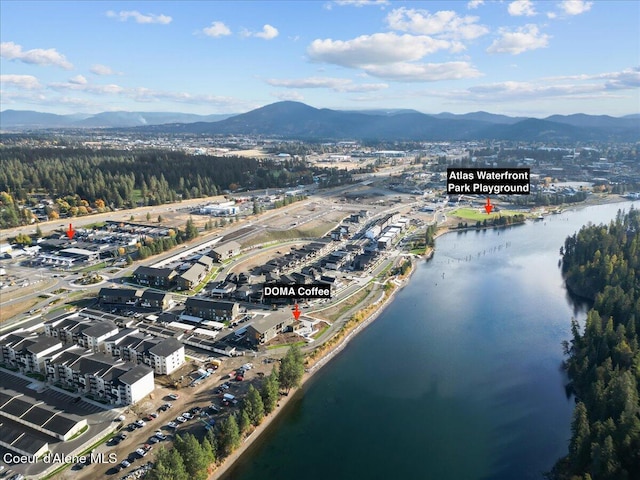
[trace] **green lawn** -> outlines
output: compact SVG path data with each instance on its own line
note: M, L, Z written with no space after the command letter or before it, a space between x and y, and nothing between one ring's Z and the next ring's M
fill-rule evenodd
M501 216L513 216L522 212L507 210L501 210L498 212L488 214L485 212L483 207L477 208L469 208L465 207L463 208L459 208L450 213L450 217L451 216L466 220L478 221L482 221L486 219L490 219L497 218Z

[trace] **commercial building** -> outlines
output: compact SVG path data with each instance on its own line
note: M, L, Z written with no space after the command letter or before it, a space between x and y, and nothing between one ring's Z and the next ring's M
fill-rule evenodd
M256 318L251 324L246 327L247 338L252 344L257 345L266 343L281 333L285 332L294 322L293 318L284 318L278 315L270 315L268 316Z

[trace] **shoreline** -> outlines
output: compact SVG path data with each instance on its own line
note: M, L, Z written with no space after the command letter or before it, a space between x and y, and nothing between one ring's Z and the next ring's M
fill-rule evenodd
M397 287L384 299L385 293L381 291L381 296L369 305L374 305L382 300L381 304L369 315L350 330L342 340L306 369L300 386L290 392L288 396L281 396L277 406L274 410L243 442L241 446L230 455L209 475L208 480L218 480L226 475L243 455L265 431L270 428L275 419L280 418L281 413L286 409L290 401L303 393L305 386L309 380L347 346L353 338L376 319L391 303L399 291L404 288L415 271L418 262L412 259L412 267L409 273L396 283ZM607 204L620 203L628 201L618 196L618 198L601 198L590 204L582 204L570 205L571 209L581 209L586 207ZM434 240L447 234L460 231L446 226L434 234ZM432 258L436 249L432 247L418 258L428 261Z
M380 297L369 305L374 305L381 302L374 311L350 330L339 343L311 365L305 372L300 386L290 392L288 396L281 396L277 406L251 434L245 439L240 447L233 452L209 475L208 480L217 480L223 477L227 473L258 438L270 428L272 424L287 407L290 401L303 393L305 386L309 380L347 346L352 339L375 320L393 301L397 293L405 287L416 268L418 262L412 261L412 268L407 275L398 281L397 286L385 299L386 293L382 291ZM426 259L433 255L434 250L430 249L429 256L425 254L422 258Z

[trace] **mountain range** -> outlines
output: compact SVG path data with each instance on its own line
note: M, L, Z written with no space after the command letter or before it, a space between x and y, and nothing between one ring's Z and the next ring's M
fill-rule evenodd
M129 112L125 111L105 112L94 114L77 114L61 115L24 110L5 110L0 113L0 130L26 130L56 128L122 128L149 125L154 125L174 123L214 122L234 116L232 114L222 114L202 115L183 113L161 112Z
M315 108L299 102L284 101L268 105L242 114L205 116L179 113L119 112L106 112L94 115L58 115L27 111L6 110L0 113L0 128L4 130L18 130L52 128L107 128L124 129L140 133L179 133L221 135L251 135L308 140L423 141L485 140L509 140L535 142L596 142L603 141L640 142L640 115L629 115L624 117L598 116L582 114L566 115L555 115L542 119L498 115L486 112L476 112L465 114L442 113L431 115L408 109L349 111Z

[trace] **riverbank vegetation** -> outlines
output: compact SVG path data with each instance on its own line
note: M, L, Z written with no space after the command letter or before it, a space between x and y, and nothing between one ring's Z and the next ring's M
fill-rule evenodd
M293 389L300 385L304 371L304 357L298 346L292 346L281 361L279 369L275 367L269 376L265 377L258 389L251 384L246 395L242 402L239 410L226 416L214 427L210 424L204 437L198 440L193 434L177 435L172 450L160 448L154 466L145 478L153 480L206 480L215 469L217 464L233 453L241 445L244 438L248 437L277 406L281 390L286 395Z
M561 251L567 285L575 294L594 299L593 309L589 311L583 332L576 320L572 320L572 339L565 343L566 365L576 403L572 424L572 435L569 445L569 454L558 462L548 477L554 480L630 480L639 478L640 472L640 337L640 240L640 211L632 209L628 214L619 213L609 225L589 225L567 239Z

